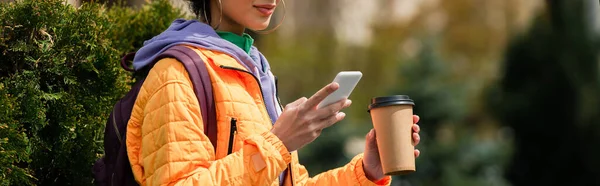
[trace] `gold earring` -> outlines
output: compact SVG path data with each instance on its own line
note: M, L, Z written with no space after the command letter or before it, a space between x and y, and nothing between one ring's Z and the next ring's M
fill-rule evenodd
M217 30L219 27L221 23L223 15L223 11L222 4L221 0L219 0L219 4L220 12L219 20L218 24L214 27L212 28L215 30Z
M210 25L210 20L208 20L208 18L207 13L206 15L207 10L205 5L207 4L205 3L203 3L203 11L205 22Z
M281 25L285 19L286 12L286 8L284 0L281 0L281 2L283 6L283 14L282 18L278 24L273 28L269 30L252 30L255 32L259 34L268 34L274 31L280 26L281 26Z
M222 10L223 12L221 0L219 0L220 13L219 22L216 26L217 27L213 27L214 30L218 29L221 23L222 19L222 13L223 15ZM211 22L208 18L206 8L206 3L203 3L203 10L204 18L206 22L206 23L210 25L211 23Z

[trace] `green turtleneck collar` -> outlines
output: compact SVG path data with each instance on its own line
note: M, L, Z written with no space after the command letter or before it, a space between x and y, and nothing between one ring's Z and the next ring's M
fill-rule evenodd
M216 31L219 36L224 39L232 43L240 48L249 54L252 45L254 41L252 37L248 34L244 32L242 36L238 35L231 32Z

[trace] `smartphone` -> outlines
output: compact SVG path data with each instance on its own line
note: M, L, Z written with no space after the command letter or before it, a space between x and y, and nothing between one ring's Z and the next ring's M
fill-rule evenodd
M345 98L348 98L353 90L354 89L361 78L363 74L359 71L343 71L338 73L333 81L333 82L337 82L339 84L339 88L334 92L327 96L317 107L317 108L321 108L341 100Z

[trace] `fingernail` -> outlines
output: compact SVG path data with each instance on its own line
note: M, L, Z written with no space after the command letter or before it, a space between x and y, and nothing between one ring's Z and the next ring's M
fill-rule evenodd
M353 102L350 100L346 100L345 105L348 106Z
M347 115L343 112L340 112L337 114L339 118L342 118L346 116Z

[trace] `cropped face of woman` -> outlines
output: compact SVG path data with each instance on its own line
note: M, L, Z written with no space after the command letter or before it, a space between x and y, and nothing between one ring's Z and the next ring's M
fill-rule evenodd
M263 30L268 27L275 9L280 2L280 0L211 0L211 22L213 26L219 25L219 30L232 31L236 31L240 29L247 28L253 30ZM221 14L221 10L224 12Z

